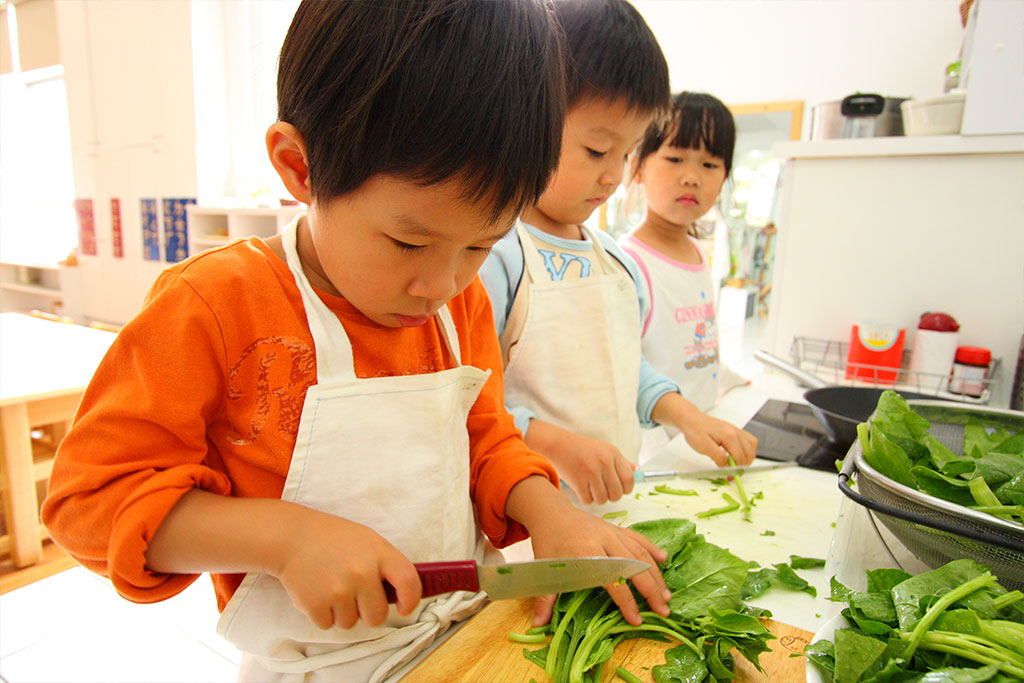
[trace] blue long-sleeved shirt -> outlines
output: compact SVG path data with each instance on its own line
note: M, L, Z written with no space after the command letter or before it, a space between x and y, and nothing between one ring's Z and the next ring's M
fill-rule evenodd
M513 230L495 245L479 272L481 278L490 296L498 336L503 333L524 269L523 249L517 231ZM656 371L641 357L638 393L636 407L639 420L644 427L652 427L656 425L651 419L651 413L659 398L668 392L679 392L678 384ZM649 304L637 265L620 247L611 236L601 231L594 231L606 251L627 270L636 287L641 322L645 317ZM590 239L570 240L550 235L528 224L523 224L529 233L551 247L557 256L560 250L585 251L594 249ZM507 405L514 418L516 426L525 434L530 421L536 414L524 405ZM554 269L553 261L547 261L548 269L553 280L561 276ZM581 277L589 276L589 268L586 272ZM638 326L637 336L643 331Z

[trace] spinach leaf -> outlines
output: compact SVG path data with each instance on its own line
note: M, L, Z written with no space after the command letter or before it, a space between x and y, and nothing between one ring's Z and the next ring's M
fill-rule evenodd
M665 651L666 663L652 667L651 672L656 683L700 683L708 678L708 669L701 657L685 646L679 646Z
M670 560L675 555L686 545L697 537L696 527L694 523L685 519L671 518L639 522L628 527L644 535L668 554Z
M810 644L805 647L804 651L807 657L830 674L834 674L835 668L834 658L835 654L833 642L828 640L820 640Z
M1001 502L1006 505L1024 505L1024 468L1021 472L998 488L994 493Z
M835 632L835 666L834 679L835 683L857 683L865 673L872 669L881 670L883 664L876 664L887 647L886 643L874 638L862 634L852 629L840 629Z
M976 504L968 488L968 482L962 478L948 476L925 466L915 466L910 470L921 490L930 495L964 506L970 506Z
M673 596L668 603L673 616L682 619L692 619L709 614L712 609L723 610L738 610L741 606L741 590L746 578L749 563L734 556L729 551L704 541L703 537L699 537L682 549L672 560L673 566L662 574Z
M971 580L988 573L986 568L970 559L966 558L952 561L937 569L920 574L905 581L894 587L891 592L901 630L911 629L936 599ZM991 588L973 593L955 604L974 610L987 618L998 618L998 610L993 604L993 597L1006 591L997 585Z
M816 558L803 557L795 555L790 555L790 566L794 569L806 569L824 567L826 563L824 559Z
M989 487L994 489L1009 481L1024 470L1024 457L1015 455L991 452L975 459L975 475L984 478Z
M911 471L912 464L905 451L895 443L880 429L871 429L870 434L870 450L864 450L864 456L869 465L886 477L912 488L917 489L917 483ZM862 440L862 449L864 444Z
M902 569L888 568L881 568L866 571L867 581L867 592L888 592L895 586L912 577L912 575Z

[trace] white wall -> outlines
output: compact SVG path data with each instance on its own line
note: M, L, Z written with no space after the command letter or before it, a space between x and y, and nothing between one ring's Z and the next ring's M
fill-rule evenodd
M859 90L894 97L925 97L942 94L945 66L958 57L962 36L957 0L633 0L656 35L669 63L672 89L708 91L729 104L767 101L804 100L804 138L808 137L811 107L821 102L838 100Z
M1024 193L1024 135L981 138L883 138L794 143L788 145L798 157L786 165L767 345L777 355L785 357L795 336L848 342L852 324L875 322L906 328L908 349L920 315L928 311L948 312L961 324L959 344L986 347L1003 362L1001 385L991 403L1006 406L1024 324ZM1006 141L998 153L982 146L998 139ZM865 152L858 156L832 156L851 148Z

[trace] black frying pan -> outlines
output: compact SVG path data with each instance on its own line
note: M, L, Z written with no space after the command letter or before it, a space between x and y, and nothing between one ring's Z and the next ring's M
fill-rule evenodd
M786 372L803 384L814 387L805 392L803 396L825 429L827 436L844 450L848 450L857 437L856 428L859 423L867 421L876 408L880 395L886 389L873 387L859 387L829 386L819 378L796 367L762 350L755 350L754 357L761 361ZM936 397L913 392L897 391L907 399L933 399Z

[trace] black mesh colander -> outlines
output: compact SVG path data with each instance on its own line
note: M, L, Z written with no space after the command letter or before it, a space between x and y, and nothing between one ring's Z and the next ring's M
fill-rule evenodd
M874 470L865 460L858 440L847 454L838 484L843 493L872 512L912 554L929 567L936 568L954 559L970 558L989 567L1005 588L1024 590L1024 524L975 511L900 484ZM954 453L962 456L964 424L971 415L1002 425L1012 431L1024 430L1024 413L936 401L908 401L913 409L931 422L930 433ZM855 474L858 491L850 487L850 480Z

